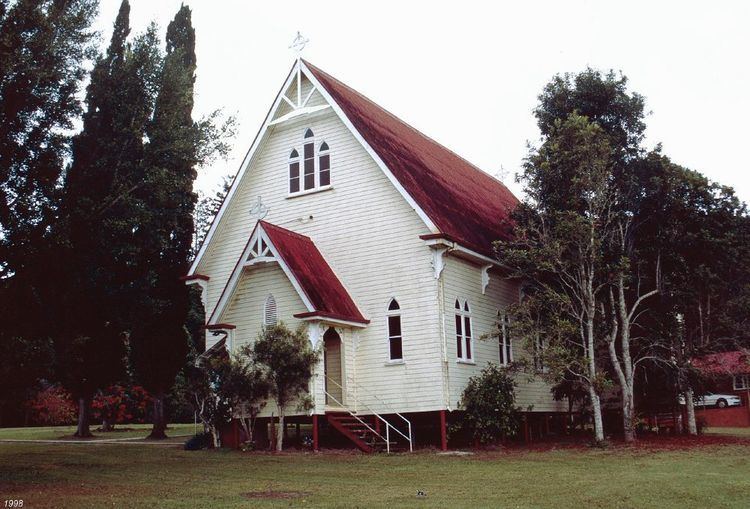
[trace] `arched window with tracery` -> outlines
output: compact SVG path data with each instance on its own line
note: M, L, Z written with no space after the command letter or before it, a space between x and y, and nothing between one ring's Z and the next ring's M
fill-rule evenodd
M292 150L289 160L289 194L297 194L331 187L331 160L330 147L326 141L317 139L312 129L306 128L303 135L301 156L297 149Z
M401 319L401 310L399 304L394 297L389 303L387 311L387 322L389 353L389 361L403 361L403 341Z

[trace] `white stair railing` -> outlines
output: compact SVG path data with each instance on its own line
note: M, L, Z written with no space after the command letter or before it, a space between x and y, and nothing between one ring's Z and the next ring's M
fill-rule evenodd
M395 411L391 406L376 395L365 388L356 383L351 377L347 377L346 382L348 387L351 386L355 388L355 399L357 393L361 391L365 393L369 397L378 401L378 403L387 409L389 414L395 415L405 422L407 426L410 446L410 452L412 451L411 442L412 433L411 422L400 413Z
M407 435L404 433L387 420L381 415L365 404L359 402L356 395L336 381L325 375L326 381L331 382L341 389L343 394L348 403L350 399L354 400L356 407L360 405L367 411L367 414L371 414L377 419L385 425L385 430L386 436L384 437L372 428L359 417L357 411L353 411L324 389L325 395L338 404L344 410L361 423L373 433L381 439L385 441L387 452L390 453L390 431L392 430L406 440L409 444L409 451L413 453L413 442L411 424L407 419L400 414L395 413L407 423L408 429Z

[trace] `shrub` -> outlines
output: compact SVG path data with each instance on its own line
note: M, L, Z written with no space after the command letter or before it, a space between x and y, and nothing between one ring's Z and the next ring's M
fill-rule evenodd
M489 364L480 374L471 378L462 395L461 406L464 411L460 415L456 424L452 427L452 431L460 431L468 434L476 442L483 444L495 443L503 437L510 437L517 434L519 425L519 415L518 410L515 406L515 395L514 391L516 384L507 368L501 368L494 364Z
M33 424L52 425L61 425L72 424L76 422L77 411L70 394L65 389L58 385L45 385L37 393L27 404L30 411Z
M110 429L114 424L135 423L144 423L151 398L148 392L142 386L126 386L117 384L109 387L104 391L98 392L92 402L92 410L93 418L102 422L102 426L105 431Z
M213 438L211 433L200 433L193 436L185 442L184 446L184 450L190 451L199 450L210 448L213 442Z

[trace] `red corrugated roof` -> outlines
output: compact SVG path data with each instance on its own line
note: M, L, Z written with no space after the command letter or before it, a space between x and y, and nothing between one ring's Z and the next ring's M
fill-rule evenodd
M362 315L351 297L313 242L310 238L261 220L259 223L284 262L293 274L302 290L308 298L315 311L302 313L294 316L305 317L317 316L365 324L369 322Z
M487 255L492 254L492 243L509 235L507 224L503 222L519 202L506 186L453 152L413 128L356 91L309 63L304 63L340 107L357 130L388 167L398 181L443 234L455 239L458 243Z
M750 355L745 351L739 351L724 352L712 354L693 359L692 363L698 369L707 374L722 375L745 374L750 374Z

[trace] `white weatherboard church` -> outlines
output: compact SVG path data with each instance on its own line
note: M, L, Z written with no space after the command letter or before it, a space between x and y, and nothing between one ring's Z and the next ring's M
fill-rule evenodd
M504 321L504 309L519 298L519 283L505 278L492 255L492 242L508 234L500 225L518 201L502 183L408 125L352 89L306 61L297 59L250 149L186 279L201 286L207 315L207 350L223 337L230 351L255 340L265 324L282 321L292 328L304 323L312 345L324 351L310 388L315 404L312 414L297 415L289 408L290 421L312 423L316 449L319 426L348 438L365 451L398 443L408 448L418 441L446 447L446 414L459 409L459 400L468 380L491 362L505 364L524 354L521 344L504 334L493 340L479 339ZM566 412L568 403L553 401L548 384L519 377L516 398L530 418ZM260 417L278 414L270 402Z

